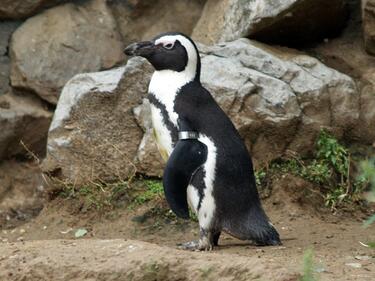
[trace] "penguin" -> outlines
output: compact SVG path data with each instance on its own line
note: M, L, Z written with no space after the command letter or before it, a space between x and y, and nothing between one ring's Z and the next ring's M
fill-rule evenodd
M254 241L257 245L280 245L281 241L278 233L263 210L257 190L252 161L246 146L232 122L216 102L208 90L203 87L200 81L201 65L198 49L192 39L182 33L170 32L161 34L151 40L131 44L123 50L127 56L143 56L155 69L149 85L148 96L151 108L151 115L154 133L158 148L163 158L167 161L163 176L163 183L165 195L171 209L178 217L189 218L189 207L197 214L199 225L199 240L179 244L180 248L188 250L211 250L217 245L222 230L237 239Z

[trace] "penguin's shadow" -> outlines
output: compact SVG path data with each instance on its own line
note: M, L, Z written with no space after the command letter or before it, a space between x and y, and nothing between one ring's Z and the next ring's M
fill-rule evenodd
M241 247L241 248L245 247L249 249L267 248L271 248L269 247L271 246L258 245L254 242L249 240L250 241L229 241L223 244L218 243L220 244L217 247L218 250L222 249L223 250L232 248L236 247ZM282 242L297 240L297 238L284 238L283 237ZM275 248L280 247L285 247L284 242L282 245L273 246L270 247Z

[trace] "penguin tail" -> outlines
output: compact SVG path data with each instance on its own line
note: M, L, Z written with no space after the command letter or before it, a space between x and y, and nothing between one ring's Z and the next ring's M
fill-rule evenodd
M256 204L251 208L244 214L242 216L238 216L234 219L233 217L224 221L224 230L233 236L239 239L244 240L249 240L254 241L256 245L261 246L273 246L282 244L280 238L279 234L275 228L269 220L264 211L260 205Z
M260 206L254 210L252 210L249 215L247 228L250 239L254 241L258 246L273 246L282 244L280 238L279 234L266 215Z

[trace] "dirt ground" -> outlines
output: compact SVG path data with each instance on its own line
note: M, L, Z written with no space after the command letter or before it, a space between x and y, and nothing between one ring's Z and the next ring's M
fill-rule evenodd
M344 209L334 213L324 206L321 198L306 184L288 176L278 181L271 195L262 201L267 213L281 235L283 245L276 247L257 247L245 241L240 241L224 234L213 252L189 252L178 250L176 244L198 238L198 227L196 222L179 220L165 214L165 201L157 200L131 209L127 204L109 211L82 210L74 201L58 197L51 201L46 201L39 215L31 219L41 208L40 185L33 181L41 178L31 176L32 180L27 181L24 167L19 169L11 164L0 167L0 179L4 183L0 189L0 225L0 280L159 280L236 280L297 281L303 269L303 255L307 249L313 249L314 270L320 281L375 281L375 249L366 247L366 243L375 241L375 224L365 229L363 223L370 213L374 213L374 206L366 206L362 208ZM356 14L340 38L329 40L306 51L331 66L354 77L360 85L368 80L375 65L375 60L363 52L360 18ZM7 207L15 199L17 208L8 208L6 212L1 213L1 207ZM74 237L79 228L88 232L80 238Z
M219 241L219 246L212 252L203 253L189 252L177 249L177 244L197 238L198 232L197 222L176 219L160 211L167 207L164 201L159 199L134 208L125 205L110 211L81 210L75 201L58 197L46 204L39 215L25 224L16 227L0 230L0 273L0 280L284 280L297 280L303 266L303 253L311 247L314 253L314 269L320 280L360 281L375 280L375 250L365 246L367 242L375 241L375 226L363 229L363 221L368 215L358 210L341 211L334 215L330 210L320 205L314 194L307 194L302 187L305 182L298 182L289 175L278 182L279 188L274 188L272 196L264 200L264 206L269 216L281 235L283 245L276 247L257 247L245 241L240 241L224 234ZM116 254L113 249L134 247L143 248L141 252ZM158 261L157 268L168 268L161 276L159 271L152 273L144 268L152 266L153 261ZM76 231L81 228L87 230L87 234L80 238L75 237ZM131 279L125 272L134 272ZM372 206L368 206L368 212L374 211ZM143 244L141 240L153 244Z

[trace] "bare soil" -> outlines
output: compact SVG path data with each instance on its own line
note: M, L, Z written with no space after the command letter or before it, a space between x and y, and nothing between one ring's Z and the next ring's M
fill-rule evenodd
M263 203L267 213L281 235L283 245L276 247L257 247L246 241L240 241L224 233L213 252L189 252L178 250L176 244L198 238L198 227L196 222L179 220L166 213L166 203L161 199L133 208L125 201L122 206L109 210L83 209L79 201L59 197L45 203L39 215L30 220L41 208L38 188L40 179L36 167L18 167L12 164L4 164L0 169L0 217L0 280L199 280L234 280L297 281L303 269L303 255L307 249L312 248L314 252L314 270L321 281L369 281L375 280L375 249L366 247L366 243L375 241L375 224L365 229L362 222L375 210L373 205L361 206L348 206L333 213L325 206L320 194L306 182L287 175L276 181L268 198L264 198ZM359 10L352 16L347 28L339 38L330 40L306 51L319 58L325 63L355 78L360 86L372 77L375 60L363 51ZM87 234L79 238L74 237L79 228L87 229Z
M132 209L127 205L110 210L82 210L78 201L59 197L47 203L39 215L25 224L9 229L0 230L0 280L285 280L298 280L303 266L303 254L310 247L314 252L314 269L321 280L375 280L375 250L363 245L370 241L375 241L375 226L363 229L363 221L368 215L357 209L343 210L334 214L322 205L318 195L302 180L287 175L277 181L277 186L273 186L272 196L264 200L265 209L274 224L281 234L283 245L278 247L257 247L246 241L241 241L225 234L220 238L219 245L213 252L200 253L178 250L176 244L198 238L198 227L196 222L176 219L165 211L167 206L163 199L157 199ZM75 232L82 227L88 231L86 235L80 238L75 238ZM369 212L374 212L373 206L367 206Z

